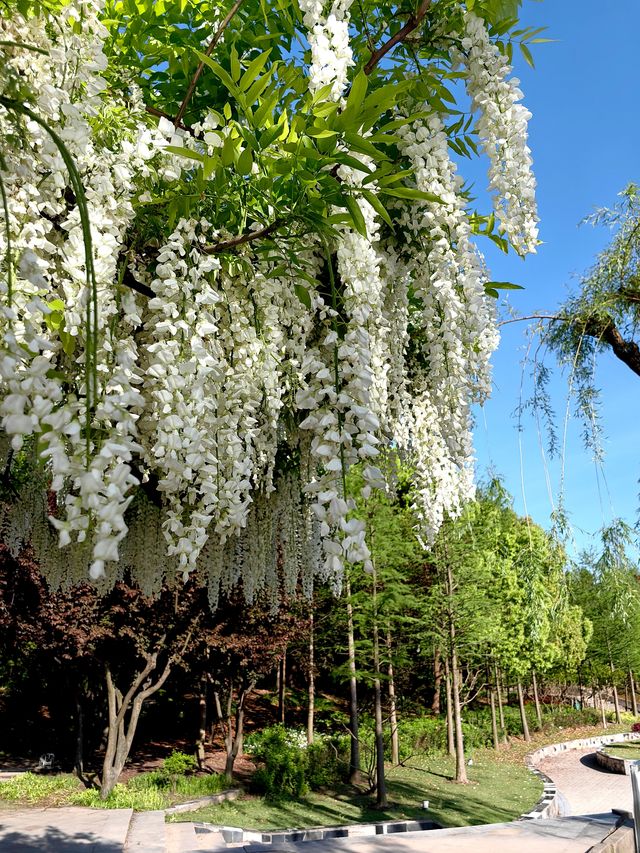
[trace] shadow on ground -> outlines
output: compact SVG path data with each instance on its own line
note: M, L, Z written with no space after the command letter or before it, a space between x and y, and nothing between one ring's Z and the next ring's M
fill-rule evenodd
M90 853L122 853L122 845L115 842L106 841L90 833L81 832L73 834L65 833L54 827L47 827L41 832L32 835L16 831L5 833L0 823L0 850L4 853L45 853Z
M613 771L599 764L597 761L595 753L590 753L580 758L580 763L590 769L595 770L601 773L609 775L620 775L622 774L617 774Z

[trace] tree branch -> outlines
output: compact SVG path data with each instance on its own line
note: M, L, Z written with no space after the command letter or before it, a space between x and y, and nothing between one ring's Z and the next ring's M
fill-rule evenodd
M213 37L206 51L206 55L210 56L213 51L220 40L224 31L244 1L245 0L237 0L220 25ZM194 92L199 78L203 70L205 63L201 62L198 67L179 109L174 121L176 127L179 125L184 115L189 102Z
M241 245L270 236L274 232L284 223L281 219L277 219L272 223L257 231L248 231L241 235L226 241L213 245L204 247L203 251L208 254L217 254L232 250Z
M392 37L373 53L364 67L364 74L369 75L389 51L397 44L403 41L412 31L416 29L425 17L430 6L433 0L422 0L418 10L412 15L409 18L403 27Z
M533 315L522 316L500 321L497 324L498 327L513 323L538 319L563 322L572 322L570 318L558 315L536 314L531 314Z
M625 340L611 319L603 320L589 319L585 325L584 330L585 334L603 341L609 346L618 359L627 365L636 375L640 376L640 347L632 340Z
M177 127L186 131L191 135L195 135L193 130L190 126L183 123L164 111L149 105L145 105L146 112L156 117L165 118Z

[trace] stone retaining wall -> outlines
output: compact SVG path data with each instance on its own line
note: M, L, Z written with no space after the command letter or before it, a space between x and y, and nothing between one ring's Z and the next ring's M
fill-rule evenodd
M554 782L547 776L537 769L537 765L545 758L570 750L586 748L592 746L596 748L608 743L640 740L640 732L627 732L612 735L578 739L543 747L526 756L525 763L530 770L542 779L544 784L542 797L531 811L521 815L520 820L526 820L557 817L562 816L565 812L563 799Z

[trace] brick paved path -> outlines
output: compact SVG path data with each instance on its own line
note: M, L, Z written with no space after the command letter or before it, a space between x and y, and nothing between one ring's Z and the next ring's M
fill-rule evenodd
M610 772L599 766L595 760L594 747L585 749L569 750L544 759L538 764L538 769L547 775L556 783L568 806L567 814L577 815L606 813L615 807L632 811L632 795L630 777Z

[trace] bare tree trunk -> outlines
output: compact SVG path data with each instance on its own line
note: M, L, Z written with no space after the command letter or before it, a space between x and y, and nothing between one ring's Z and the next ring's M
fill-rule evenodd
M497 695L499 715L500 727L503 734L503 739L506 743L508 739L505 723L502 696L502 687L499 675L498 667L496 665L495 670L496 696Z
M458 783L467 783L468 779L467 777L464 750L464 740L463 736L460 697L459 675L455 645L451 651L452 690L453 698L453 705L455 736L456 772L455 781Z
M382 705L380 675L380 662L377 604L377 586L376 575L374 569L373 580L373 643L375 722L376 781L376 808L381 809L388 807L384 759L384 738L382 714Z
M207 727L207 688L208 680L205 674L200 680L200 685L198 697L198 736L196 742L196 757L200 771L205 768L205 746Z
M632 711L633 714L636 718L638 715L638 707L636 693L636 687L633 672L630 668L629 670L630 694L631 695Z
M538 725L538 729L541 730L543 725L541 708L539 698L537 686L537 682L535 670L532 673L532 682L534 697L535 704L536 714Z
M310 627L308 657L309 672L308 677L308 699L307 722L307 740L308 744L312 744L314 740L314 720L315 698L315 672L314 649L314 625L313 606L310 611Z
M286 687L286 660L287 654L285 649L279 663L278 696L278 715L280 723L284 725L285 723Z
M621 722L620 706L617 688L615 684L612 684L613 695L616 723L620 724Z
M448 657L445 660L445 688L446 710L447 734L447 751L450 756L455 756L455 740L453 720L453 705L451 679L450 667Z
M443 672L442 657L440 653L440 649L436 647L434 650L434 692L431 704L431 710L435 715L439 715L441 712L441 688L443 676Z
M601 710L602 726L605 731L608 727L607 718L606 720L605 704L604 699L602 693L600 693L600 704Z
M389 705L389 716L391 732L391 761L393 765L399 765L399 742L396 700L394 676L392 657L392 641L390 628L387 626L386 642L388 657L388 683Z
M84 781L84 712L82 702L82 696L80 688L76 686L74 693L76 713L76 734L75 755L74 768L78 778Z
M254 688L256 682L252 680L248 682L241 682L234 715L233 701L235 686L233 680L229 684L225 712L223 713L219 691L214 691L214 699L219 722L222 729L226 755L225 762L225 775L232 777L234 772L235 760L242 751L244 731L244 709L246 700Z
M528 742L531 740L529 730L524 701L522 685L519 679L517 682L517 691L519 707L520 711L523 734L525 741Z
M494 748L497 750L499 746L499 741L496 717L495 698L494 687L489 687L490 704L491 714L492 732Z
M136 676L125 695L114 684L109 666L105 666L105 674L108 704L108 730L101 782L100 797L104 800L109 796L121 774L129 754L143 704L153 694L162 687L169 675L174 659L170 658L155 684L149 681L156 667L158 651L146 656L146 666Z
M347 607L348 649L350 704L350 756L349 779L351 784L358 785L361 781L361 767L359 733L359 719L357 693L357 684L353 611L349 578L345 574L345 587Z

